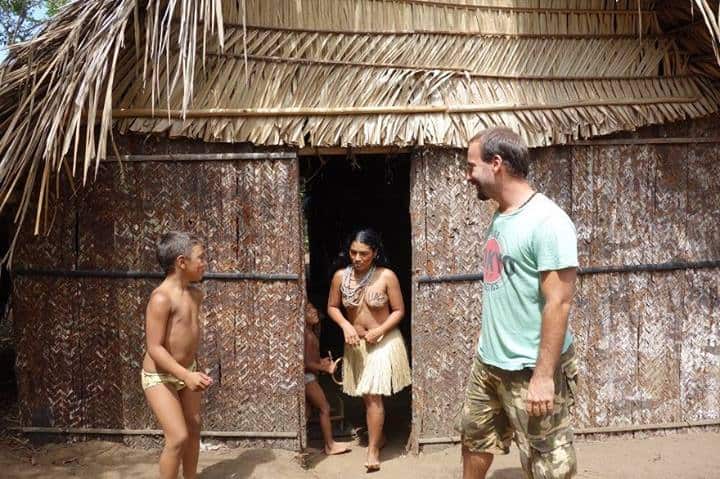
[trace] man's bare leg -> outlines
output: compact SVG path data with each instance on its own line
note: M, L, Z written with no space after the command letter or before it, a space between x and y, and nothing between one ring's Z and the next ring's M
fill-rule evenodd
M191 391L187 387L178 392L188 432L188 438L182 459L183 469L183 479L195 479L197 476L197 466L198 462L201 424L200 412L201 404L201 392L197 391Z
M188 432L178 393L174 388L163 383L149 388L144 391L149 404L164 432L165 442L163 450L160 456L159 466L161 479L177 479L178 473L184 450L188 440Z
M325 445L325 453L329 455L336 454L340 454L350 450L346 443L335 442L332 435L332 427L330 417L330 406L322 388L316 380L306 384L306 396L313 407L319 410L320 414L320 423Z
M380 449L382 445L383 437L383 429L385 414L382 396L378 395L363 395L366 408L366 419L368 427L368 441L367 464L374 468L374 466L379 467L380 461Z
M464 445L462 448L463 470L463 479L485 479L486 474L492 463L493 459L493 455L489 453L476 453L469 451Z

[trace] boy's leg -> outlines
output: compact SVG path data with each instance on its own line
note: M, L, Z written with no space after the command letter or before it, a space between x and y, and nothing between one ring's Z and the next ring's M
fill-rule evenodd
M201 421L200 415L201 403L201 392L197 391L192 391L186 387L179 391L179 395L188 432L188 440L184 452L182 460L183 464L183 479L195 479L197 476L197 467L199 454Z
M165 436L165 444L159 460L160 479L176 479L184 450L188 437L188 433L183 412L178 394L174 387L164 384L159 384L146 389L144 392L150 406L162 428Z
M345 444L335 442L332 436L332 427L330 417L330 407L326 397L322 388L317 381L313 381L305 385L306 389L306 396L313 407L317 408L320 413L320 424L324 440L326 454L339 454L350 450Z

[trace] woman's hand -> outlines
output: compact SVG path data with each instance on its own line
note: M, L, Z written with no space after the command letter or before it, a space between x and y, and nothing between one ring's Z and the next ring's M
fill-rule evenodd
M359 337L360 338L364 338L368 332L367 328L360 324L355 324L353 325L355 330Z
M343 328L345 343L355 347L360 341L359 334L358 336L356 329L351 325L349 325Z
M381 327L377 327L367 331L364 338L367 342L371 344L375 344L382 340L384 333Z

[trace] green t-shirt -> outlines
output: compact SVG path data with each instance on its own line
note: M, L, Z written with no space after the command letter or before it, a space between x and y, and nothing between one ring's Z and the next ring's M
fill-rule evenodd
M482 329L477 352L483 362L507 370L518 370L535 365L539 349L542 314L544 299L540 290L540 272L578 266L576 231L572 221L563 210L547 197L538 193L523 207L506 214L495 213L487 233L484 251L484 284ZM562 351L565 352L572 342L572 334L567 330Z

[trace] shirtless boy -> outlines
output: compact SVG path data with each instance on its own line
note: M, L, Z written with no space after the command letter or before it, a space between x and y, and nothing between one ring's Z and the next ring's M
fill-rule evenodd
M162 479L176 479L182 462L184 479L196 479L200 432L200 408L201 392L212 384L212 379L207 375L197 371L196 357L200 335L199 310L204 294L192 284L202 279L206 265L203 246L198 239L185 232L170 232L162 236L157 246L157 258L166 275L164 280L151 294L146 311L146 335L147 351L144 357L141 377L143 389L148 402L164 432L165 444L159 460L160 475Z
M324 450L327 455L340 454L351 451L347 444L334 441L332 434L332 429L330 415L330 406L322 388L318 383L317 376L318 372L325 372L333 375L336 366L330 358L320 358L318 335L312 330L319 324L318 310L308 301L305 308L305 353L304 357L305 369L305 384L306 398L311 405L319 410L320 415L319 419L324 441Z

